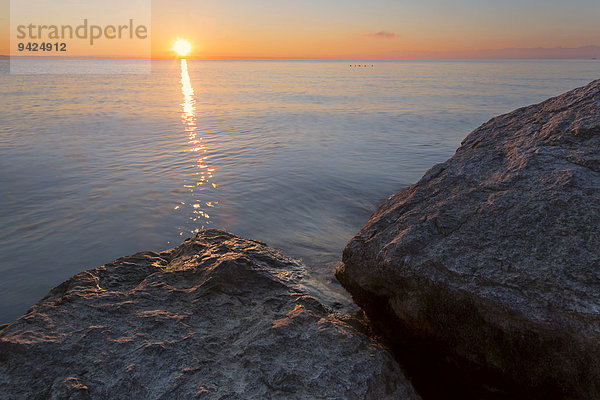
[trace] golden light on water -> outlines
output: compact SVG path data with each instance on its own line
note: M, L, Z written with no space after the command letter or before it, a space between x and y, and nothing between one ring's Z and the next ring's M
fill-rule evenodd
M191 51L192 47L191 44L187 41L183 39L178 39L173 45L173 49L179 56L184 57L188 55Z
M200 199L201 193L207 190L213 190L217 188L217 184L212 181L215 168L211 168L208 164L208 156L204 155L207 151L198 132L196 117L196 103L194 95L194 90L191 83L188 68L188 64L186 59L181 59L181 91L183 96L182 109L182 118L190 147L188 151L199 154L196 163L195 181L184 185L187 190L194 195L194 201L190 203L192 215L190 219L203 229L209 222L210 217L205 211L207 207L214 207L219 203L215 201L205 203ZM197 228L190 233L196 233L199 229ZM175 209L181 208L177 205ZM179 235L183 235L182 231Z
M195 118L195 110L194 91L190 79L187 66L187 60L183 59L181 61L181 75L182 93L184 97L184 100L182 104L183 112L183 118L186 125L186 131L191 132L195 134L196 125Z

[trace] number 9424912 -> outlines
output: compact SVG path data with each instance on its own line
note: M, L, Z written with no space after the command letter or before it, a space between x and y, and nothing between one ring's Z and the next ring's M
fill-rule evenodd
M31 43L18 43L17 48L18 46L18 51L38 52L39 51L51 52L52 51L63 52L67 51L66 47L66 43L61 43L57 42L55 43L45 42L39 43L35 42Z

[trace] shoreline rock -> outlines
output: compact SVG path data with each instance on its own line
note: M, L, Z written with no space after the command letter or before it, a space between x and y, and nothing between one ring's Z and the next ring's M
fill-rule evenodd
M157 399L173 398L246 399L330 398L368 399L419 399L392 356L378 344L346 322L346 317L333 311L343 300L311 278L302 264L284 256L260 242L244 239L223 231L206 229L174 249L159 253L145 252L122 258L98 268L77 274L54 289L22 317L0 330L0 399L35 398L134 398Z
M467 136L453 157L429 170L419 182L391 197L378 208L367 223L345 248L342 265L336 273L338 279L397 350L397 357L417 376L436 365L440 375L448 374L462 386L479 383L482 391L465 395L474 397L519 396L530 398L600 398L600 84L599 80L549 100L494 118ZM416 382L417 389L434 396L443 394L427 388L426 382ZM398 350L413 349L413 356Z

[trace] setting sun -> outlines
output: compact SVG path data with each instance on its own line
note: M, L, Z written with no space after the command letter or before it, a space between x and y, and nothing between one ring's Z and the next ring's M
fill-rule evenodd
M191 44L187 41L182 39L178 39L173 45L173 49L178 55L183 57L188 55L190 52L192 48Z

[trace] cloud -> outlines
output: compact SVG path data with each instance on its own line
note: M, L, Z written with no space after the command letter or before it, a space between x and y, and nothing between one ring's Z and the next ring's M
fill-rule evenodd
M386 31L387 30L380 30L382 31L374 32L376 33L370 32L364 35L365 36L374 38L379 39L392 39L400 37L400 36L395 33Z

